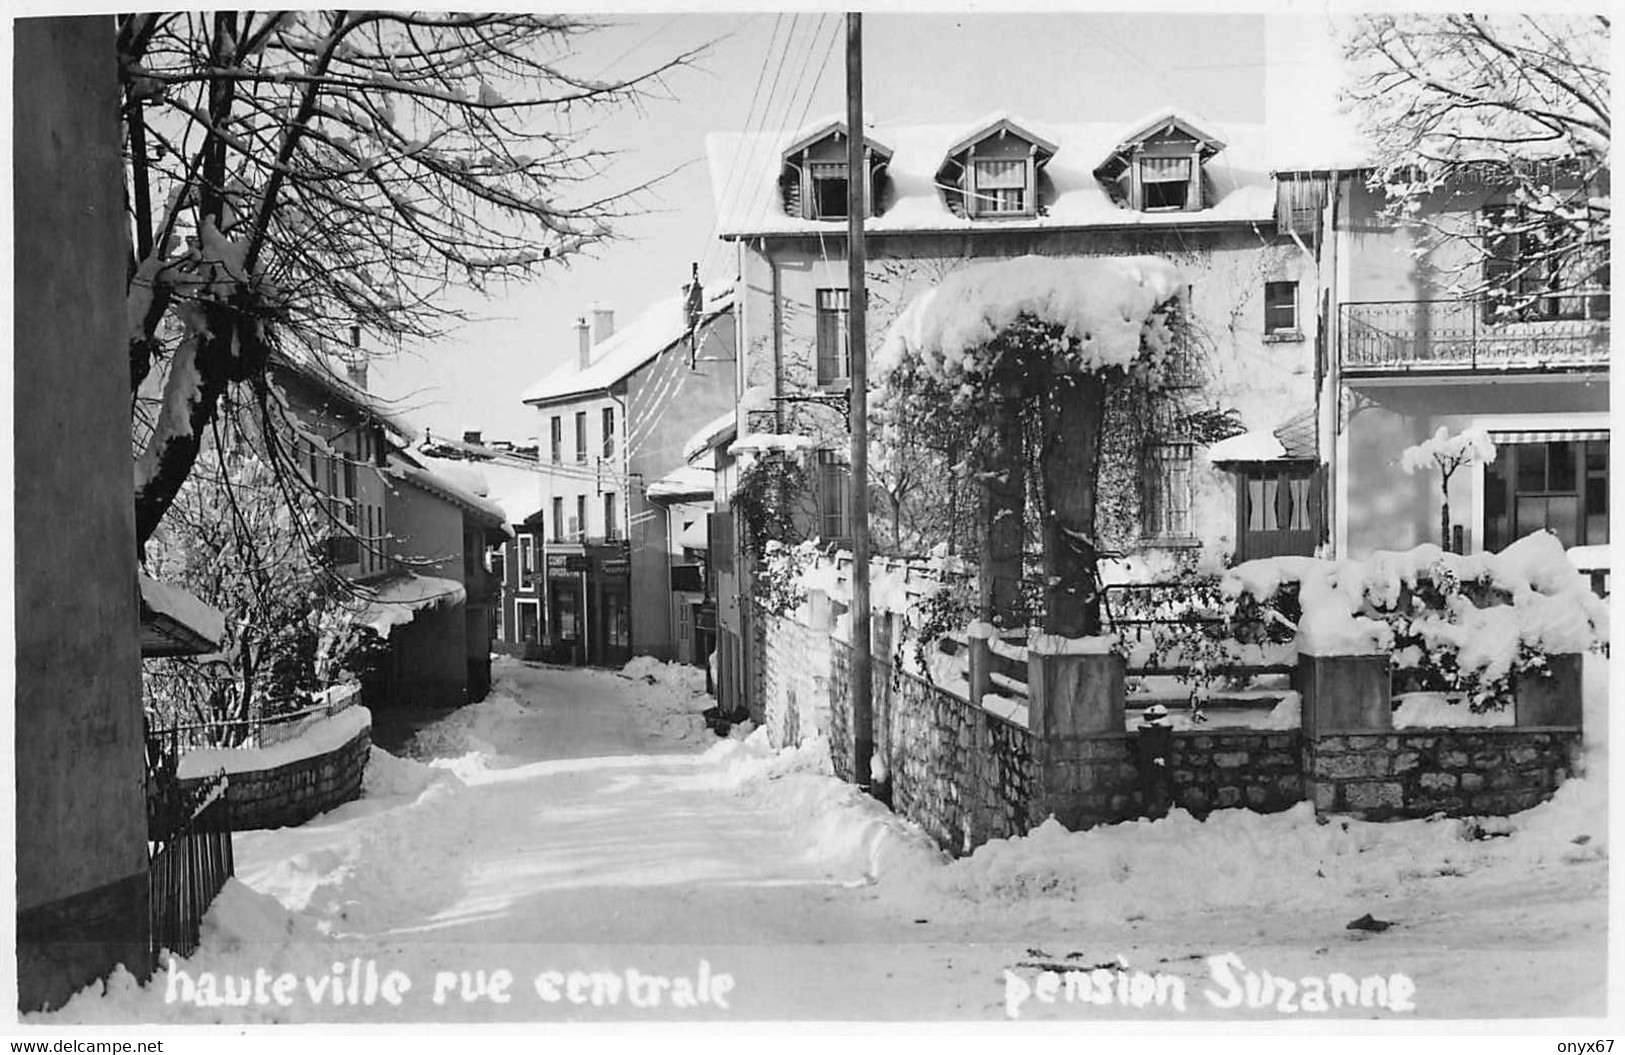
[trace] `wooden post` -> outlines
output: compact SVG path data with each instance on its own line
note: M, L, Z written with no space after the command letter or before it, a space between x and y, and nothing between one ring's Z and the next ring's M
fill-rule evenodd
M849 346L851 356L850 451L852 491L851 510L854 559L852 621L852 712L854 755L853 782L863 789L870 789L873 746L870 584L870 546L868 516L866 304L864 222L866 216L868 174L864 169L864 134L862 74L861 13L847 14L847 102Z

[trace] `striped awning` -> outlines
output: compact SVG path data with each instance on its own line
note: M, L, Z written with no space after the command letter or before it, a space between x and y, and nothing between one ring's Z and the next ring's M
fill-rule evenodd
M1142 157L1140 172L1142 182L1183 182L1188 180L1189 174L1190 159L1182 157L1153 157Z
M1522 430L1512 431L1490 430L1491 439L1498 444L1593 441L1608 441L1611 436L1608 429L1573 430L1555 429L1557 430Z

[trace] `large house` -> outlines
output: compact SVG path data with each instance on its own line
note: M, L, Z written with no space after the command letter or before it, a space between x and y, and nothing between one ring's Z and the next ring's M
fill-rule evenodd
M1232 430L1268 434L1284 429L1300 439L1291 465L1258 460L1256 446L1209 451L1212 429L1196 429L1189 414L1158 420L1122 478L1128 497L1114 540L1154 567L1194 561L1205 565L1275 553L1313 553L1327 535L1313 422L1316 403L1315 349L1322 339L1313 250L1276 226L1276 190L1266 162L1267 136L1263 125L1221 125L1179 110L1163 109L1136 120L1106 124L1051 124L1000 111L959 125L873 125L864 130L868 313L870 351L879 345L888 324L914 297L960 267L979 260L1032 254L1057 257L1157 255L1180 264L1188 278L1190 330L1176 384L1185 389L1183 405L1214 409ZM850 534L845 401L850 375L846 244L847 126L833 117L794 131L710 136L708 146L721 232L738 253L739 403L735 440L710 454L715 464L805 442L805 468L813 493L813 535L840 542ZM727 605L719 612L719 663L747 635L748 605L729 626Z
M1532 531L1551 530L1570 548L1602 546L1609 542L1609 278L1606 240L1553 260L1529 234L1505 233L1511 183L1481 178L1442 189L1426 206L1418 225L1398 226L1385 216L1381 191L1368 188L1365 169L1282 173L1283 192L1297 201L1296 220L1325 230L1320 251L1330 341L1321 368L1329 384L1322 440L1334 453L1331 494L1337 553L1353 557L1439 539L1441 495L1437 473L1405 474L1399 467L1402 452L1444 428L1450 433L1483 428L1497 444L1494 462L1466 467L1451 478L1452 546L1462 551L1498 550ZM1445 238L1426 233L1439 229L1463 233Z
M507 538L506 516L500 508L448 476L431 471L409 448L414 432L366 389L365 362L352 359L343 375L327 358L291 351L275 358L271 370L298 425L296 459L332 513L322 547L332 571L350 582L366 605L361 618L388 642L382 664L362 681L368 706L452 707L483 698L489 687L490 625L499 590L484 566L487 547Z
M696 597L702 594L703 532L696 528L709 501L710 485L683 472L682 445L695 428L733 405L735 345L731 288L707 297L695 279L684 295L656 304L622 329L615 328L613 312L601 307L578 322L576 355L525 391L523 401L536 408L541 422L541 512L548 531L542 547L543 623L550 657L568 663L617 666L636 654L691 659Z

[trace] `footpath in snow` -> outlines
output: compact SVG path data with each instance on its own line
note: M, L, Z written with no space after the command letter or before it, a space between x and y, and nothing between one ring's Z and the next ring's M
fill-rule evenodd
M140 985L122 972L34 1022L288 1022L984 1019L1394 1018L1565 1017L1603 1013L1607 916L1606 756L1593 752L1587 779L1569 782L1554 801L1505 821L1318 822L1306 806L1268 817L1237 810L1069 833L1052 823L952 862L912 826L833 777L823 743L774 753L760 731L720 740L703 726L699 671L638 660L622 672L556 670L500 661L493 695L420 732L403 758L374 749L362 798L297 828L237 835L238 872L206 918L201 948ZM1589 727L1604 728L1605 666L1588 667ZM1393 925L1380 931L1347 928L1365 914Z

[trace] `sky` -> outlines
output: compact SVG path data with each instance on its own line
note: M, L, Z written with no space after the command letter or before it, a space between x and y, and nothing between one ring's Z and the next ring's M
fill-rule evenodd
M709 132L789 128L844 110L844 24L836 12L676 13L615 17L614 24L577 42L578 69L630 77L686 49L712 43L705 56L666 77L658 98L599 119L587 142L619 153L604 178L606 187L629 188L666 176L638 201L647 211L621 224L621 239L566 268L555 266L534 281L481 295L463 291L451 300L471 318L451 335L428 346L383 351L373 362L371 388L396 403L410 422L444 436L478 428L485 437L522 441L539 433L536 412L518 400L527 387L576 353L574 321L595 303L609 305L622 326L653 303L679 293L695 261L712 281L731 277L732 252L714 237L713 193L704 159L704 138ZM1263 122L1265 31L1262 16L1069 12L1056 14L869 14L863 21L865 111L880 124L968 121L1000 108L1039 122L1127 121L1167 104L1222 122Z

